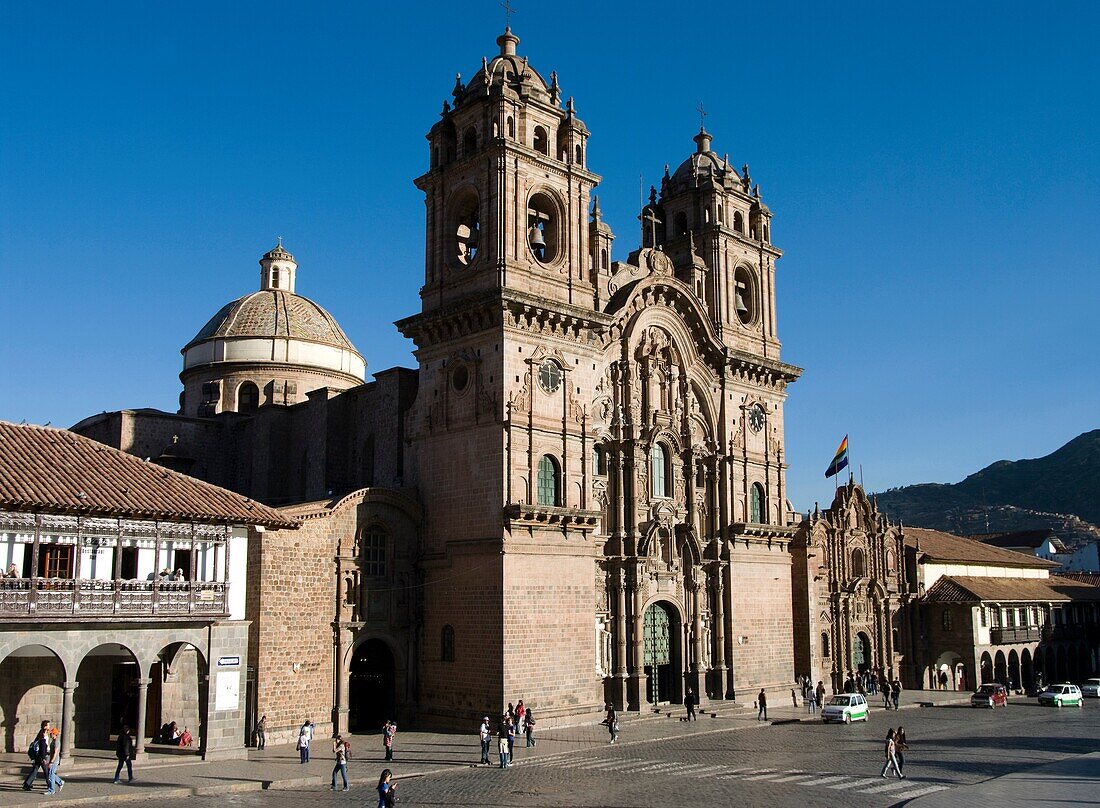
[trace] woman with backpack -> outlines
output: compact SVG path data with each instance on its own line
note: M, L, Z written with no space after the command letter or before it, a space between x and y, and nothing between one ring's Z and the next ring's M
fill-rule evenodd
M50 722L47 720L42 722L40 729L28 749L28 756L31 761L31 769L23 784L23 791L31 791L40 769L48 782L48 772L47 765L49 745L48 737Z

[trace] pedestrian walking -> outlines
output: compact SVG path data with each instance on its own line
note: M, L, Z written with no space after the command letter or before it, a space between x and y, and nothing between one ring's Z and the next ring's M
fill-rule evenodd
M939 682L941 690L948 690L948 675L945 670L941 670L939 674Z
M507 768L509 761L509 746L508 741L511 723L511 719L507 713L503 713L497 727L497 733L499 764L500 768Z
M757 698L758 712L757 720L761 720L768 721L767 712L767 699L765 690L762 687Z
M883 701L883 705L884 709L890 710L892 689L890 681L884 677L882 689Z
M823 683L820 679L815 690L815 698L817 705L823 707L826 693Z
M513 719L509 721L508 734L508 754L509 762L514 762L514 746L516 735L516 727L517 729L516 721Z
M535 717L532 710L528 708L525 714L525 723L526 747L531 748L536 747L536 742L534 738L535 721Z
M896 750L895 755L898 762L898 768L904 777L905 759L904 752L909 748L906 739L904 728L900 725L895 732L895 738L894 736Z
M383 726L383 742L385 753L385 761L393 761L393 754L397 725L392 719L386 722Z
M522 734L525 732L526 708L522 699L517 702L516 711L516 719L515 726L517 733Z
M791 689L791 696L793 707L796 708L798 707L798 702L796 692L794 689Z
M392 771L387 768L382 771L377 788L379 797L378 802L378 808L389 808L396 804L396 798L395 791L397 784L392 782Z
M300 754L300 764L308 763L310 759L310 747L314 732L314 725L310 719L306 719L299 731L296 747Z
M49 752L47 772L47 787L46 794L53 794L61 791L65 784L64 779L57 775L57 770L61 762L61 752L60 733L57 727L52 727L49 731Z
M337 735L333 742L333 750L335 762L332 772L330 789L336 791L336 778L338 772L342 779L343 791L349 791L349 785L347 767L349 749L341 735Z
M696 711L696 698L692 689L689 688L684 698L684 704L687 713L686 720L697 720Z
M267 719L265 713L257 723L255 728L256 742L256 747L260 752L266 748L266 733Z
M132 761L134 754L134 744L128 725L123 724L116 743L116 757L118 761L112 784L121 784L120 775L124 764L127 771L128 783L134 783Z
M40 770L47 783L47 789L49 784L48 775L49 743L50 720L43 720L38 732L28 749L28 756L31 761L31 769L23 784L23 791L31 791Z
M808 691L805 701L808 713L813 714L816 712L817 705L816 694L815 690L811 688Z
M901 773L896 756L895 730L890 729L887 736L885 746L885 762L881 772L881 777L885 778L889 769L893 768L898 778L904 779L905 775Z
M616 711L613 705L609 703L606 706L606 715L603 722L608 728L610 736L609 744L613 744L618 740L619 734L619 724Z
M479 728L479 738L481 749L481 758L480 763L485 764L489 764L489 747L492 734L489 725L489 717L485 715Z
M893 703L893 707L896 712L899 708L900 696L902 690L900 680L895 678L892 684L891 691L891 698Z

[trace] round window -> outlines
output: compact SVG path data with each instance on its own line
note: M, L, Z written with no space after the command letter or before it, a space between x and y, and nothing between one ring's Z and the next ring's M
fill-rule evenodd
M460 365L453 371L451 379L453 388L457 392L461 392L465 390L469 383L469 373L468 368L464 365Z
M549 393L556 392L561 385L562 375L561 369L557 362L547 358L541 365L539 371L539 377L540 383L544 390Z

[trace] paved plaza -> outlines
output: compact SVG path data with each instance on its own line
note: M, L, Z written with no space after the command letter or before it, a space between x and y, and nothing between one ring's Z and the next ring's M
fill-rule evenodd
M1031 699L1016 698L1007 709L988 711L951 703L959 694L941 694L935 708L910 707L894 713L875 708L868 723L826 726L789 707L772 710L774 724L757 723L747 710L687 724L671 718L629 718L619 744L609 745L602 727L584 726L545 731L535 751L516 746L516 763L507 770L470 764L477 759L476 737L407 733L400 736L394 769L403 805L511 806L519 802L533 806L660 806L690 803L705 805L935 806L961 801L971 805L1041 804L1029 788L1062 804L1077 802L1100 786L1095 759L1082 756L1100 750L1100 703L1090 702L1082 709L1041 708ZM162 808L220 806L298 806L308 802L338 805L364 804L384 764L374 738L358 738L351 767L352 791L334 794L328 790L328 743L319 741L311 765L300 767L293 749L282 747L233 763L137 767L138 781L134 786L111 786L101 773L71 774L71 786L50 803L75 804L131 799L155 799ZM909 741L905 780L880 778L882 740L888 727L904 724ZM0 794L0 804L40 804L43 796L22 794L13 777L8 777Z

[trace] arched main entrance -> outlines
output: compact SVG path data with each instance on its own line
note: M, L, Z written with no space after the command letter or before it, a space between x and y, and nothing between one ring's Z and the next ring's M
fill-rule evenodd
M865 632L858 632L853 639L852 650L852 667L854 671L863 672L869 670L872 664L871 640Z
M396 718L395 677L395 660L392 652L386 643L379 639L370 639L361 643L355 648L349 671L348 727L351 732L371 732L380 730L385 721Z
M647 679L646 698L652 704L667 702L675 703L681 700L681 677L676 673L680 670L679 627L675 613L668 603L657 601L647 609L644 616L644 668Z

